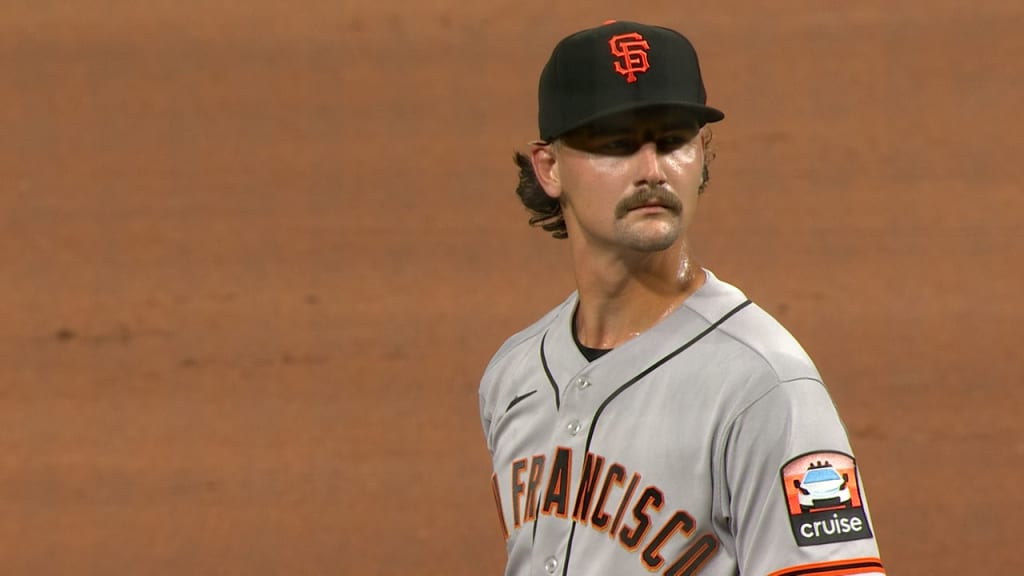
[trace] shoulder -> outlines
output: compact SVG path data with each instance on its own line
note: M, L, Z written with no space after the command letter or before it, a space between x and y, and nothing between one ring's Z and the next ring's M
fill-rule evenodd
M509 337L500 347L490 360L484 371L480 386L480 396L485 396L496 386L497 382L502 380L502 376L519 370L522 364L531 360L539 354L539 343L548 329L567 313L571 313L576 301L576 295L574 292L560 304L546 313L532 324Z
M486 369L485 374L494 370L504 363L525 353L525 350L532 348L530 342L538 342L543 335L556 321L566 311L570 312L576 301L576 294L574 293L560 304L546 313L532 324L509 337L491 358Z
M777 383L800 379L821 380L816 368L806 351L794 336L779 322L757 304L749 301L739 289L719 279L709 271L707 282L687 305L711 324L731 313L727 320L723 321L717 326L713 340L730 354L731 358L741 366L768 372L771 380Z

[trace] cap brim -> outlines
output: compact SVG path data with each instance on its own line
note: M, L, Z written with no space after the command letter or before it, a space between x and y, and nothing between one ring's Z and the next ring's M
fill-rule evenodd
M627 112L661 107L678 109L682 113L691 117L701 126L723 120L725 116L723 112L715 108L690 102L668 101L646 101L644 102L631 102L603 110L599 113L582 119L558 133L550 136L542 135L544 141L552 141L572 131L586 126L601 119Z

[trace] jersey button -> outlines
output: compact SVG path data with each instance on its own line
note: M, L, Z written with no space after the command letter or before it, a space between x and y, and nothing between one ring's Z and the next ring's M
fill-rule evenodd
M591 385L591 382L585 378L580 378L576 379L576 383L579 389L583 390L587 388Z
M557 570L559 563L558 559L552 556L553 557L549 557L545 560L544 567L545 571L549 574L554 574Z
M582 427L579 421L574 419L570 421L567 425L567 430L571 436L576 436L580 431Z

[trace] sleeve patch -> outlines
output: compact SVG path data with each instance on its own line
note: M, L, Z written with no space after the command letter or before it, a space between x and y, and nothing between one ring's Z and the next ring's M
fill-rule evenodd
M873 536L861 497L855 461L851 456L836 451L822 451L803 455L790 460L781 470L782 487L795 540L799 546L809 546L871 538Z

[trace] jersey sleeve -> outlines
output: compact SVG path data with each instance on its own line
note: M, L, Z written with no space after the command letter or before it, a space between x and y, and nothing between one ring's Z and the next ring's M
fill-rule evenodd
M738 414L731 426L724 458L727 489L727 513L741 574L788 576L813 573L818 576L834 576L850 574L884 574L871 526L860 478L844 427L824 386L815 379L800 379L776 385Z

